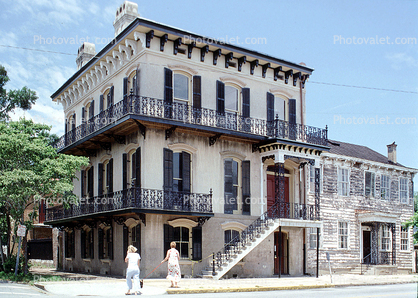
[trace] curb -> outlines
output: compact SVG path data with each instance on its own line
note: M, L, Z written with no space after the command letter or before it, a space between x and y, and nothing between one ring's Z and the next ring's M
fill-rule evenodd
M270 287L272 286L265 287L261 286L257 287L244 287L222 288L198 289L167 289L167 294L192 294L215 293L220 293L243 292L255 292L268 291L291 290L311 289L324 288L331 288L336 287L336 285L328 284L322 285L311 285L305 286L301 285L297 286L290 286Z

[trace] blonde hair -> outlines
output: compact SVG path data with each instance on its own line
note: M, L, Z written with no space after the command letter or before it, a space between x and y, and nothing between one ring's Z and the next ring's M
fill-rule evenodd
M128 248L128 253L135 253L137 250L137 248L132 245L129 245Z
M174 241L170 243L170 247L172 248L176 248L176 241L175 243Z

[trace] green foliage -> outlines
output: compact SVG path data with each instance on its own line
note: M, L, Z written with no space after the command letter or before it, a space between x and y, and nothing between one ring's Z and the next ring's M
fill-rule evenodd
M1 273L0 271L0 280L6 280L10 281L19 282L33 283L34 278L32 274L31 273L25 274L21 272L17 274L17 276L16 277L14 273L7 273L2 271Z
M407 221L403 224L406 227L418 227L418 192L415 192L414 195L414 210L415 212L413 216ZM418 231L414 233L414 243L418 243Z
M4 67L0 65L0 120L9 120L10 118L8 114L18 107L24 110L29 110L38 98L35 91L33 91L26 87L23 87L22 89L6 91L5 86L9 79L7 72Z
M3 270L6 273L13 273L15 272L16 262L16 258L17 258L14 254L6 259L4 263ZM24 264L24 259L22 256L19 258L18 273L23 272ZM27 265L30 266L30 264Z

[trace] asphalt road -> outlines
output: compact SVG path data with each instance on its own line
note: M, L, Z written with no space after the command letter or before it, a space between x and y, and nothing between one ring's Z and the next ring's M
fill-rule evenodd
M207 298L212 297L227 298L287 298L291 297L328 298L392 298L414 298L418 297L417 290L417 284L397 284L395 285L370 286L344 287L317 289L303 290L283 291L261 292L236 293L200 294L176 295L172 298ZM51 293L45 293L34 287L27 285L11 283L0 283L0 297L4 298L29 297L70 297L72 296L55 295ZM159 295L151 297L167 297L167 295ZM118 297L126 297L124 294ZM101 297L99 296L89 296L92 297Z

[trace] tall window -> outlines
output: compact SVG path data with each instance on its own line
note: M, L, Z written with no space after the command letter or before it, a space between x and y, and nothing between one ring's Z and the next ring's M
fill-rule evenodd
M170 244L172 241L176 242L176 248L179 252L182 259L202 260L202 230L201 226L194 226L196 227L188 226L180 226L174 227L165 223L164 228L164 258L168 249L170 249Z
M401 242L400 249L404 251L409 250L409 237L408 228L401 226L401 232L400 236Z
M191 155L188 153L183 151L181 152L174 152L168 149L164 149L164 190L191 192Z
M124 190L133 187L141 187L141 148L139 147L136 149L132 150L127 153L122 154L122 182Z
M225 88L225 107L226 111L232 112L239 113L239 91L236 87L228 85L226 85Z
M113 230L111 226L108 226L103 228L99 228L98 232L99 250L99 258L102 259L113 259Z
M400 199L401 203L408 203L408 179L404 178L400 178Z
M365 172L365 197L372 198L375 196L375 173L369 172Z
M237 238L240 234L239 231L230 229L231 230L225 230L224 233L224 243L227 244L232 240Z
M309 241L310 245L310 249L316 249L317 247L317 228L310 228ZM321 236L321 231L319 229L319 241Z
M390 180L389 176L385 175L381 175L381 199L385 200L389 200L390 198Z
M348 223L346 222L338 222L338 248L343 249L347 249L348 247Z
M123 228L123 251L126 251L129 245L132 245L138 249L138 252L140 255L141 251L141 226L140 224L136 224L136 225L128 227L124 225Z
M93 229L89 228L85 229L81 229L81 237L80 241L81 245L81 256L84 260L84 258L89 259L93 259L94 257L94 240Z
M174 73L173 80L174 90L174 100L178 102L189 102L189 99L190 81L189 77L181 73Z
M75 231L73 230L66 230L65 233L65 257L68 258L74 258L75 256Z
M98 166L98 194L99 196L108 194L113 192L113 159L109 159L111 160L108 160L103 163L99 163Z
M81 188L80 196L83 197L87 196L91 198L92 196L93 198L94 175L94 167L92 166L86 170L81 170L81 178L80 180L81 184L80 188Z
M389 251L390 249L390 242L391 244L390 237L390 231L389 226L385 225L383 225L381 229L382 232L381 237L381 249L384 251Z
M286 113L286 100L281 97L275 96L274 99L274 116L275 118L278 117L278 119L283 120L287 120Z
M309 191L313 193L315 192L315 167L312 165L310 165L309 170Z
M231 214L235 213L240 214L250 214L250 206L251 200L250 195L250 161L243 161L241 162L231 158L224 159L224 212L227 214Z
M341 196L348 196L349 194L349 180L348 169L340 168L338 168L338 194Z

